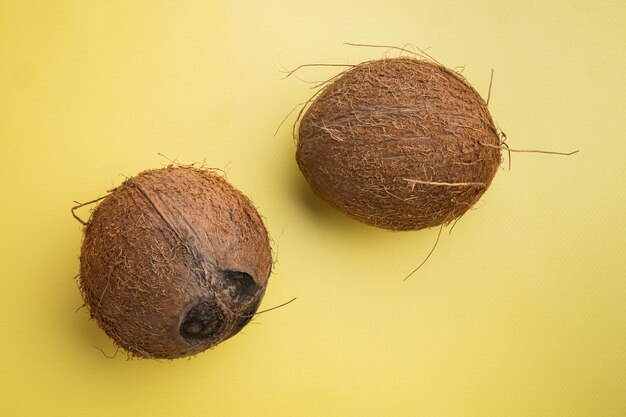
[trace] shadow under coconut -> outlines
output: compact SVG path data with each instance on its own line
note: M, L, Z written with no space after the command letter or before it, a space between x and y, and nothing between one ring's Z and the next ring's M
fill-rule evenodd
M387 248L385 262L374 262L370 267L375 269L380 269L380 273L373 273L365 275L355 274L360 285L364 284L364 279L372 279L372 285L378 285L386 280L379 278L386 275L400 283L427 256L432 247L439 232L439 228L434 228L417 231L392 231L364 224L340 212L314 194L293 158L287 158L287 163L282 168L288 198L292 198L297 207L308 220L314 222L316 227L332 238L332 243L343 247L346 252L354 254L353 259L358 259L364 255L369 259L376 259L380 253L380 248ZM407 247L419 248L419 254L415 257L403 254ZM395 247L399 250L388 250ZM444 227L443 233L448 233ZM395 266L390 270L390 264Z
M120 361L114 359L127 360L126 352L117 349L108 337L90 317L88 309L84 306L76 276L77 264L59 255L60 262L55 265L49 265L50 268L57 268L57 273L54 274L55 292L48 297L42 306L47 311L47 320L56 324L55 329L55 346L48 346L48 350L56 354L57 359L56 364L61 368L70 364L64 364L64 360L79 361L84 365L89 362L96 368L93 372L104 373L111 371L111 363ZM76 246L67 244L65 253L74 253ZM52 280L48 275L45 280ZM59 351L54 351L55 347Z
M363 228L367 226L341 213L314 194L306 180L300 172L294 158L290 165L289 172L286 176L288 195L295 200L299 207L316 222L319 227L331 229L338 233L342 233L358 235L363 235Z
M348 233L362 233L362 224L339 212L315 195L298 167L295 157L295 146L285 146L286 143L293 142L290 132L286 130L275 138L275 150L274 159L272 165L275 170L274 176L281 182L284 198L296 204L299 212L309 220L313 219L319 227L329 227L345 229L340 231Z
M383 277L387 277L400 285L405 277L419 264L432 248L438 233L438 229L404 232L387 230L364 224L340 212L314 194L310 186L301 172L296 161L296 148L290 130L286 129L276 136L271 144L273 151L266 165L272 167L271 178L281 199L289 206L290 217L295 218L297 223L289 225L283 223L283 227L296 227L301 230L302 223L309 223L307 229L315 234L306 238L315 240L308 248L318 253L309 255L321 257L332 255L330 262L352 263L354 274L348 274L361 286L367 281L373 286L377 286L386 281ZM342 252L340 257L333 248L341 248ZM385 248L385 258L381 259L381 248ZM321 275L332 275L332 270L327 270ZM362 274L362 268L366 268L370 273ZM410 252L407 256L407 247Z
M119 358L126 359L127 355L123 350L117 349L110 339L99 327L95 321L90 318L90 314L82 299L75 271L68 270L57 279L63 282L63 297L65 301L61 303L55 303L55 308L54 313L59 316L59 322L64 323L61 329L64 334L64 339L68 341L67 343L72 345L74 350L73 354L81 356L92 356L99 359L113 359Z
M474 215L474 211L479 211L488 204L484 201L480 202L455 222L443 227L433 227L420 230L396 231L379 228L361 223L343 214L315 195L304 177L298 168L294 158L287 158L287 166L283 168L283 176L289 196L294 199L299 209L303 210L303 215L313 219L317 226L334 236L334 243L343 242L343 247L359 256L366 254L365 258L377 258L380 248L385 248L385 262L374 262L370 267L380 269L380 273L372 273L358 278L360 285L366 279L371 278L374 284L381 281L380 276L388 275L399 283L403 282L405 278L414 281L420 278L419 272L431 264L439 262L446 257L445 246L449 240L459 240L453 244L457 248L467 239L469 245L480 233L483 219ZM406 255L406 248L412 248L412 254Z

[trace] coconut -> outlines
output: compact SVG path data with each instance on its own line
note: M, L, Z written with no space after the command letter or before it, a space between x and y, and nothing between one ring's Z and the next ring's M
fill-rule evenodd
M219 175L210 171L191 167L171 166L161 169L146 171L126 181L107 195L95 209L85 227L80 258L80 289L91 315L116 344L133 356L148 358L177 358L196 354L215 345L239 332L249 321L258 308L265 291L272 265L271 251L267 231L251 201Z
M299 167L316 195L340 211L363 223L391 230L416 230L446 224L461 216L478 201L489 186L501 162L501 146L498 133L485 102L476 91L460 74L432 61L402 57L365 62L353 67L338 76L322 90L301 118L298 132L296 157Z

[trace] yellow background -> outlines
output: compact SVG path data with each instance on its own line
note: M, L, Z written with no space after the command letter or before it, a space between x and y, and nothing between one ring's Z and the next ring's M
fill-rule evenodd
M328 1L1 1L0 6L0 322L0 416L625 416L626 412L626 131L626 3L619 1ZM449 67L465 66L464 75L486 97L491 67L496 70L489 109L513 148L581 151L572 157L514 153L510 172L505 163L481 201L440 242L429 262L406 282L401 279L428 254L438 231L394 233L365 226L342 216L314 198L296 167L290 128L294 116L273 136L283 117L312 94L310 82L326 79L339 68L308 68L285 80L283 71L307 63L353 63L397 54L390 50L344 46L343 42L420 46ZM128 361L123 353L107 360L116 350L84 310L76 281L82 227L69 215L73 200L90 201L137 172L169 163L159 153L183 163L198 162L226 170L230 181L252 198L267 221L278 261L262 309L299 297L293 304L258 317L242 334L189 361Z

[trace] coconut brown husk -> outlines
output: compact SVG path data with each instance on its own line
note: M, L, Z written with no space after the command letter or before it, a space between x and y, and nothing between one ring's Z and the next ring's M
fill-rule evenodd
M147 171L127 180L108 195L95 209L85 228L80 259L80 287L91 315L111 338L132 356L148 358L174 358L192 355L212 347L241 330L257 310L266 287L272 264L271 250L266 228L250 200L214 172L189 167L171 166L166 168Z
M415 230L446 224L461 216L478 201L489 186L501 162L500 143L498 133L485 102L470 84L459 74L431 61L401 57L366 62L349 69L339 76L320 93L301 118L297 140L296 161L315 194L342 212L366 224L393 230Z

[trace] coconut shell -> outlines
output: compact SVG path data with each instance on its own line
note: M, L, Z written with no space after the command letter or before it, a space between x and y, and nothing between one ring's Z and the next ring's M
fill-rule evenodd
M319 94L301 118L298 132L296 157L298 165L315 194L340 211L363 223L391 230L415 230L446 224L462 215L477 202L489 186L501 162L500 143L498 133L485 102L476 91L461 75L434 62L409 58L395 58L365 62L342 73Z
M257 310L267 285L272 263L271 251L267 231L260 217L250 200L214 172L189 167L171 166L166 168L147 171L127 180L108 195L95 209L85 227L80 259L80 288L91 315L109 336L132 356L148 358L174 358L193 355L212 347L241 330Z

